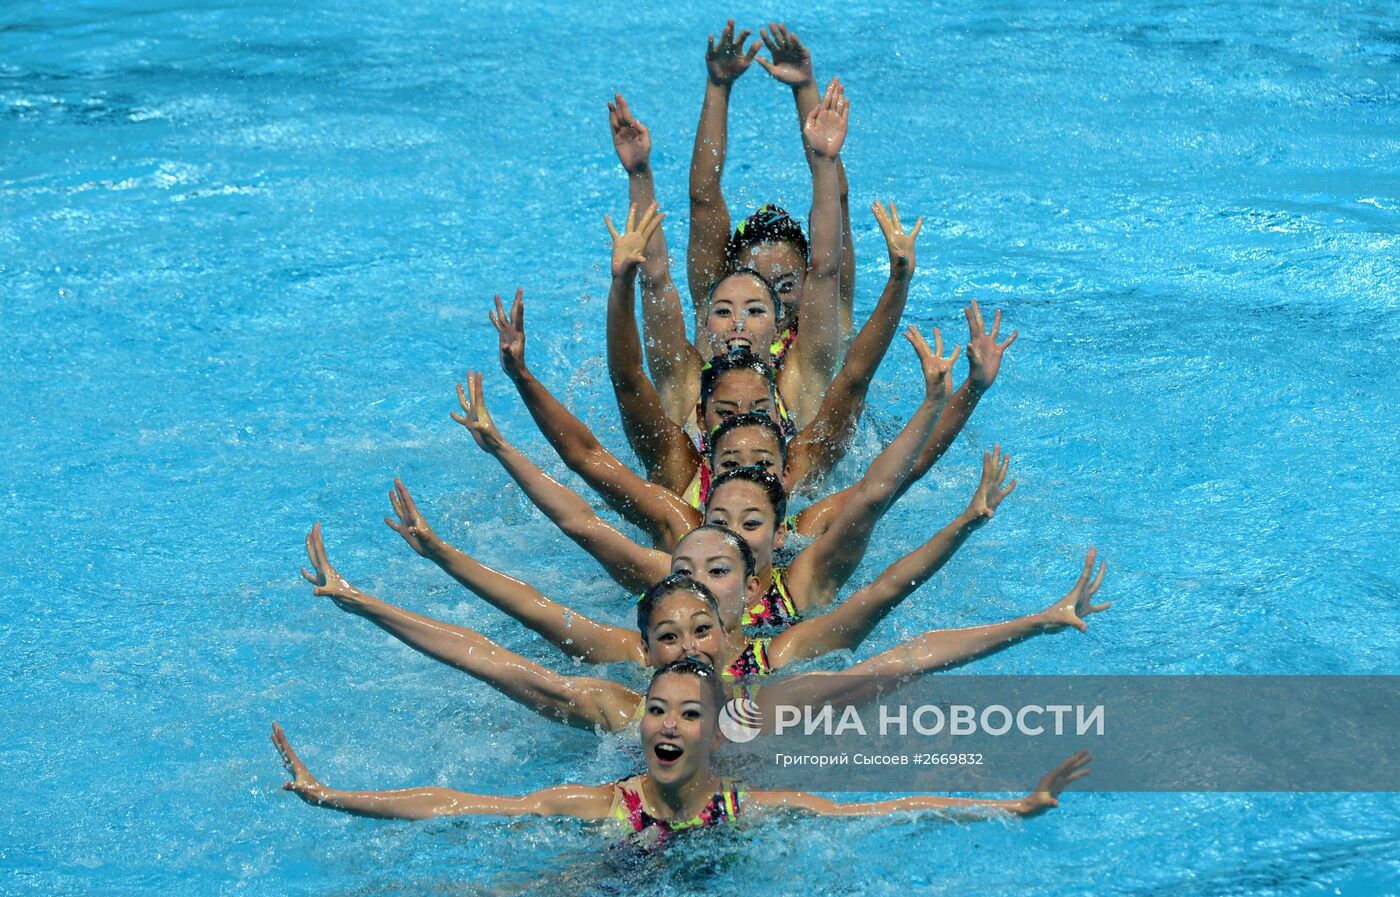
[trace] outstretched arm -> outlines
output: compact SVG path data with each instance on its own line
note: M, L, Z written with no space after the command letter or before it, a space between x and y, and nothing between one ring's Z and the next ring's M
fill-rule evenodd
M1113 602L1093 605L1092 600L1102 582L1107 565L1102 565L1094 575L1096 552L1091 548L1087 555L1080 577L1069 593L1046 610L1003 623L962 629L933 631L917 637L851 667L847 672L883 677L907 678L960 665L1001 650L1035 635L1072 628L1087 632L1086 617L1109 608Z
M460 583L498 609L513 617L570 656L589 663L644 662L645 653L638 631L598 623L552 600L528 584L498 572L478 562L437 535L422 516L403 482L396 478L390 496L396 518L385 518L386 524L401 536L416 553L432 561Z
M1070 627L1086 632L1085 617L1109 608L1113 602L1093 605L1092 600L1102 582L1104 569L1094 576L1095 550L1090 549L1081 576L1069 593L1046 610L1007 622L984 626L928 632L848 668L844 673L812 672L789 676L764 687L758 699L766 714L779 704L817 706L822 704L865 705L922 674L958 666L1001 650L1037 634L1057 631Z
M957 811L958 818L971 819L989 818L988 810L1001 811L1024 817L1034 816L1059 806L1058 797L1069 784L1089 773L1087 766L1093 759L1086 751L1080 751L1046 774L1026 797L1012 800L943 797L928 795L918 795L879 801L843 803L805 792L754 791L747 794L749 805L763 808L800 810L821 815L846 816L881 815L897 812L928 810Z
M804 124L803 134L813 167L813 201L810 216L810 257L800 309L800 333L779 375L785 396L790 396L794 415L805 424L815 416L838 365L842 350L838 305L842 237L837 159L848 129L849 107L840 79L833 79L820 103L811 111Z
M463 415L452 414L453 419L467 428L479 447L496 458L536 506L572 540L596 559L615 581L631 592L640 592L669 573L669 556L663 552L641 546L599 518L587 502L571 490L548 476L524 455L507 442L493 423L484 404L480 374L473 372L468 376L472 394L470 400L460 385L456 388Z
M356 588L336 572L327 559L318 523L307 537L307 550L316 575L302 569L302 574L314 587L314 595L330 597L343 610L361 616L421 653L473 676L520 704L549 719L590 730L616 731L631 719L642 698L619 684L604 680L562 676L497 645L479 633L407 611Z
M760 56L755 59L774 79L792 88L800 130L821 99L814 73L811 54L795 33L788 30L783 23L770 23L768 29L760 29L760 36L771 57L771 61ZM842 230L839 320L843 341L853 329L853 307L855 267L846 175L843 164L838 156L837 162ZM804 154L811 168L813 161L811 151L804 141Z
M611 809L612 789L608 786L566 785L542 790L519 797L470 794L441 787L424 787L385 791L350 791L328 788L315 778L293 749L280 726L274 721L272 739L281 756L284 767L293 778L282 786L309 804L367 817L417 820L446 816L471 815L515 815L570 816L586 819L605 819Z
M699 513L673 492L639 477L604 447L589 428L569 411L528 369L525 359L525 327L522 291L518 290L508 316L498 297L490 318L498 333L502 368L512 381L540 429L568 467L600 494L611 507L650 535L654 541L669 548L699 523ZM681 440L689 442L671 421L660 421L678 432Z
M891 203L888 211L877 201L872 209L887 243L890 271L886 286L871 315L862 327L825 395L815 418L795 436L789 448L788 481L791 489L798 489L825 476L844 454L862 413L870 384L892 341L905 307L916 262L915 244L924 220L921 216L906 235L895 204Z
M918 409L902 431L874 461L832 526L797 557L789 568L787 579L793 601L803 612L827 606L858 565L866 550L875 525L893 500L911 471L920 449L927 440L946 401L949 388L948 375L960 352L960 347L948 358L943 358L941 333L935 328L935 347L932 351L912 325L905 333L919 357L925 381L925 396Z
M706 55L707 83L693 150L689 176L690 226L687 260L687 276L696 326L695 343L697 347L704 345L703 339L709 287L719 276L724 266L724 249L730 235L730 220L721 185L727 150L727 124L730 93L734 82L748 69L760 46L757 41L746 53L743 46L751 32L746 29L734 39L734 23L731 18L722 32L718 46L711 34Z
M1015 331L1003 342L997 343L1001 322L1001 310L995 311L992 329L989 334L977 303L974 299L965 311L971 333L968 348L969 376L949 402L916 465L914 473L904 488L921 478L952 444L971 416L981 398L994 383L1005 351L1017 338L1019 331Z
M941 568L973 533L993 517L997 507L1016 487L1015 480L1003 490L1010 458L1003 458L998 446L993 452L984 454L981 480L968 507L955 520L922 546L890 565L880 576L825 615L799 622L774 638L769 647L769 662L776 667L802 659L816 657L833 651L853 649L861 644L878 623Z
M657 227L646 244L641 270L642 312L646 361L667 416L677 424L684 424L692 412L691 399L698 388L691 359L698 353L687 339L685 316L670 270L669 254L664 228ZM618 93L609 107L609 121L615 148L629 181L629 203L634 208L647 209L656 205L653 171L650 164L651 140L649 130L631 112L625 99Z
M605 220L613 241L607 320L607 355L609 371L628 441L647 470L649 479L679 494L689 483L700 463L699 457L680 425L668 417L660 396L643 369L643 352L635 318L634 282L638 265L642 260L648 234L658 227L661 218L654 205L647 209L638 223L636 206L630 208L624 232L620 235L608 216ZM700 359L692 347L690 355L694 389L689 395L692 402L698 394Z

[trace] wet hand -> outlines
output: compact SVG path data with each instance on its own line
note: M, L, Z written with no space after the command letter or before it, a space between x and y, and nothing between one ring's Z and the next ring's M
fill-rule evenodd
M367 597L341 576L329 562L323 540L321 526L318 520L306 538L306 548L309 559L315 571L314 575L305 568L300 569L302 576L314 586L313 594L322 597L330 597L343 610L354 611L365 606Z
M912 231L905 233L896 206L891 202L887 213L884 206L878 201L871 206L886 242L892 274L908 275L915 269L915 241L922 228L923 218L919 216Z
M926 401L931 401L940 406L946 403L951 394L951 371L961 351L961 347L956 347L950 357L942 359L943 344L940 330L934 327L935 346L932 350L915 326L910 325L906 330L904 335L914 348L919 358L926 385Z
M649 166L649 159L652 146L649 130L632 115L624 98L619 94L615 94L614 101L608 104L610 125L615 149L624 170L631 174L643 171Z
M612 265L612 277L630 277L638 265L645 261L645 247L665 217L654 202L643 215L639 222L636 217L637 209L636 204L630 205L624 232L619 233L609 216L605 216L605 223L613 240Z
M838 155L846 137L849 117L849 103L845 97L843 87L838 78L833 78L820 102L811 110L804 123L803 130L804 140L816 156L834 160Z
M280 755L283 766L293 778L282 785L283 790L292 791L308 803L318 804L324 799L325 789L312 775L291 746L282 728L274 721L272 727L272 740Z
M992 452L984 452L982 472L981 479L966 512L972 523L979 526L992 518L998 506L1017 487L1017 481L1013 480L1005 489L1000 488L1008 473L1010 460L1009 456L1003 456L998 444Z
M1087 750L1082 750L1067 759L1040 779L1032 793L1019 802L1018 812L1025 816L1033 816L1059 806L1059 796L1069 784L1089 774L1088 765L1093 759Z
M528 373L525 361L525 338L523 304L523 290L517 290L508 316L505 311L498 293L494 298L496 308L487 314L498 334L500 358L502 371L515 380Z
M811 54L794 33L788 31L783 23L770 23L767 29L760 29L760 36L771 57L771 61L760 56L755 59L775 80L797 89L815 82Z
M470 396L460 383L455 386L463 415L450 411L451 418L466 428L480 448L492 454L504 448L506 444L493 422L485 405L480 372L471 371L467 378Z
M1001 313L999 309L995 312L992 330L988 334L977 301L973 300L965 312L969 327L970 341L968 345L969 379L977 389L986 390L992 385L998 373L1004 352L1017 338L1019 331L1015 331L1003 342L997 343L1001 322Z
M1082 632L1088 629L1084 620L1087 616L1109 609L1113 602L1093 604L1091 600L1100 588L1106 569L1106 564L1100 565L1096 577L1094 571L1097 549L1091 548L1087 554L1082 572L1075 585L1065 596L1043 612L1045 627L1050 628L1073 627Z
M710 35L706 57L708 76L712 83L723 86L731 84L741 76L748 68L762 45L756 41L746 53L743 46L751 33L750 29L743 30L736 39L734 35L734 21L730 19L721 34L718 45L713 35Z
M385 517L385 523L403 538L416 553L424 557L430 557L442 543L418 511L410 494L401 480L396 477L394 481L394 489L388 494L397 520Z

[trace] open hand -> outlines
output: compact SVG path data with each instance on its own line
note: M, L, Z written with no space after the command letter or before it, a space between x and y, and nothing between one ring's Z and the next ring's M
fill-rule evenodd
M480 372L470 371L467 380L471 397L459 382L456 386L457 394L463 414L459 415L454 412L449 412L452 419L465 427L479 446L490 454L505 448L506 443L494 424L485 406Z
M1101 586L1106 569L1106 564L1100 565L1096 577L1094 571L1097 549L1091 548L1087 554L1082 572L1074 587L1062 598L1044 612L1045 624L1048 628L1073 627L1082 632L1088 630L1084 619L1091 614L1101 612L1111 607L1112 602L1093 604L1091 600Z
M721 33L720 42L716 44L714 36L710 34L706 58L709 80L716 85L729 85L739 78L748 68L762 45L756 41L746 53L743 46L751 33L751 29L746 29L740 33L736 39L734 35L734 22L731 18Z
M294 792L307 803L318 804L324 799L325 788L314 777L298 756L288 741L283 730L277 723L272 722L272 740L280 755L283 766L293 778L283 784L282 789Z
M970 333L970 341L968 345L969 379L977 389L986 390L992 385L998 373L1004 351L1016 340L1019 330L1015 331L1002 343L996 343L1001 323L1001 309L995 312L991 332L987 333L984 321L977 303L974 299L965 311Z
M923 218L919 216L912 231L905 233L896 207L891 201L888 212L878 200L871 206L886 241L892 274L911 274L915 267L915 241L922 228Z
M957 346L949 358L942 358L943 344L940 330L934 327L935 347L931 349L916 327L911 325L905 329L905 336L914 348L919 358L926 384L926 400L934 402L941 406L946 403L951 394L951 372L962 348Z
M1058 797L1069 784L1089 774L1088 764L1093 759L1087 750L1081 750L1064 761L1040 779L1032 793L1020 801L1021 807L1019 811L1023 816L1033 816L1059 806Z
M440 540L418 511L414 502L402 481L396 477L394 481L394 489L388 494L397 520L385 517L385 523L402 537L417 554L424 557L430 557L436 548L442 544Z
M517 289L508 317L505 311L499 293L494 297L495 309L488 312L488 317L498 333L501 368L513 381L528 373L525 362L525 341L523 299L523 289Z
M995 445L993 452L984 452L981 480L966 512L974 523L980 525L993 518L996 508L1017 487L1017 481L1013 480L1005 489L1001 489L1001 484L1005 481L1009 468L1010 457L1002 455L1000 445Z
M820 102L811 111L804 122L803 131L804 140L816 156L833 160L838 156L847 134L849 115L849 103L845 97L844 90L839 78L833 78Z
M631 174L641 172L647 169L652 145L649 130L638 120L631 113L627 103L621 94L615 94L614 101L608 104L610 126L615 149L624 170Z
M318 520L306 538L306 548L309 559L315 571L315 576L305 568L300 569L302 576L314 586L313 595L330 598L341 608L348 611L355 611L363 607L366 602L366 596L341 576L329 562L323 540L321 526Z
M787 30L783 23L770 23L767 29L760 29L760 36L771 57L771 61L760 56L755 59L774 79L795 89L815 82L811 54L794 33Z
M609 216L605 216L605 222L614 242L612 256L612 276L628 278L645 259L645 247L665 217L665 213L659 213L657 205L653 203L643 215L639 222L636 218L637 207L634 203L630 207L623 234L618 232Z

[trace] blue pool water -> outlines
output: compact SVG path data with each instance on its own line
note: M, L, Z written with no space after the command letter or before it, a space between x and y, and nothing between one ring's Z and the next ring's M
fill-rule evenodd
M750 892L756 880L823 894L1392 894L1400 892L1400 804L1393 795L1069 795L1061 811L1025 823L786 819L644 865L605 853L588 827L531 820L394 825L311 810L286 794L267 730L275 717L327 782L352 787L430 784L512 793L563 780L601 781L626 771L614 744L540 720L313 596L297 575L305 529L322 519L332 560L354 582L425 613L463 622L562 670L569 665L416 557L382 523L391 477L402 475L437 528L483 559L609 620L626 618L617 589L535 512L449 418L453 382L484 367L490 404L506 435L561 472L495 367L490 294L525 287L534 367L617 449L624 448L601 356L607 213L623 212L626 190L608 139L604 101L620 88L654 133L659 189L675 247L683 246L685 167L702 89L704 36L737 10L712 4L466 5L422 1L222 4L11 0L0 12L0 444L4 457L0 734L0 890L9 893L503 893ZM1024 644L973 669L1007 673L1397 673L1400 511L1400 27L1392 3L922 3L772 7L813 47L819 76L842 75L854 106L848 149L862 313L884 280L883 242L865 207L878 196L927 217L908 320L962 335L961 304L976 296L1022 331L995 389L945 460L894 509L857 580L872 575L964 506L982 449L1006 445L1022 487L955 561L877 631L861 655L928 628L987 622L1038 609L1067 590L1088 544L1107 556L1113 609L1090 629ZM736 208L773 198L805 210L808 193L789 95L755 68L736 87L728 190ZM900 344L882 368L847 477L901 424L916 370Z

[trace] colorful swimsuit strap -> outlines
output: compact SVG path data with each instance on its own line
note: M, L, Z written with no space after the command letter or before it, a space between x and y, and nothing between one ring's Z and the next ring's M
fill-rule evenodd
M613 817L628 823L635 833L654 825L667 833L702 826L710 826L722 824L738 816L743 801L743 792L732 779L723 778L720 788L700 812L688 820L677 822L670 822L658 819L645 810L640 790L627 787L624 780L619 781L615 786L619 800L614 802Z
M772 571L772 582L761 600L745 612L741 625L748 627L757 626L761 627L768 626L787 627L800 620L801 616L791 599L786 587L785 576L787 568L774 567Z
M698 510L702 510L709 496L711 486L712 472L708 457L702 457L696 476L686 491L683 497L686 502Z
M767 654L772 638L753 638L739 657L720 674L724 681L733 682L752 677L761 677L769 675L773 671Z
M775 336L770 346L770 353L775 368L781 367L797 335L797 328L795 323Z

